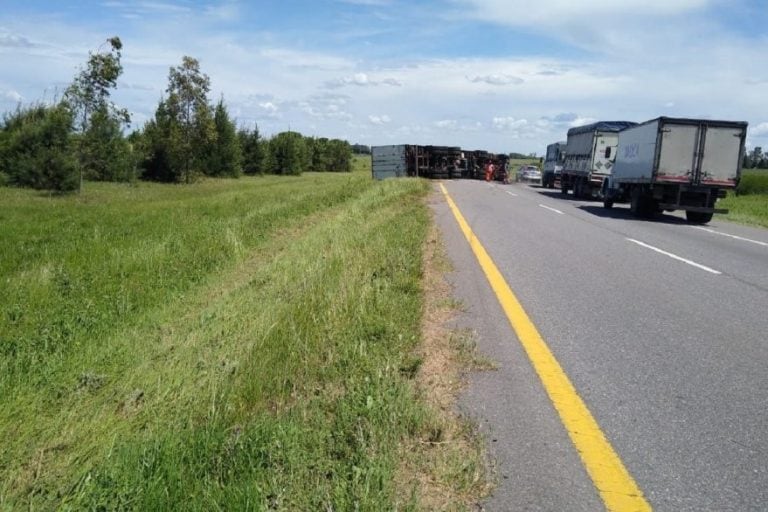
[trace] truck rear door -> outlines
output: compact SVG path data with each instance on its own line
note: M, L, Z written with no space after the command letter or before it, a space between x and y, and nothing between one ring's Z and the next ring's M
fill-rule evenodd
M699 134L699 126L687 124L663 124L661 133L659 162L656 179L660 181L677 182L691 182L694 177L694 172L696 165Z
M594 160L592 172L596 174L605 175L611 174L613 166L615 161L618 144L618 134L614 132L600 132L596 135L594 154ZM598 178L598 181L602 182L602 178Z
M700 183L704 184L736 187L740 165L742 140L744 129L736 127L726 127L706 126L704 137L704 150L701 164Z

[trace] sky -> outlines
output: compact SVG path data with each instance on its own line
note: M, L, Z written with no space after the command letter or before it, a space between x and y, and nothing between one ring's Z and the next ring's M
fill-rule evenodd
M132 129L140 128L153 114L167 87L169 68L180 64L184 55L195 57L211 80L211 101L223 98L238 126L258 129L266 137L289 129L310 136L338 138L365 145L430 144L494 151L544 154L547 143L565 139L568 128L598 120L643 121L663 116L749 121L747 147L768 147L768 0L276 0L82 1L0 0L0 111L11 111L20 103L55 100L94 51L106 48L105 41L116 34L122 39L124 72L112 99L132 113Z

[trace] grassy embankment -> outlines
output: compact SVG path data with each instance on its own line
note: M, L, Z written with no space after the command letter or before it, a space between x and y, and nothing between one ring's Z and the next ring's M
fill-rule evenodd
M520 166L527 165L533 165L541 168L541 166L539 158L528 158L524 159L510 159L508 162L509 167L514 170L517 170Z
M351 175L311 174L298 178L267 177L209 181L194 186L89 184L82 196L51 198L26 190L0 189L0 430L0 509L73 509L379 510L416 508L418 488L406 492L394 482L409 454L402 447L439 440L442 424L421 400L413 380L421 361L416 355L423 303L421 253L430 220L424 198L429 185L416 179L374 183L365 169ZM453 466L442 473L469 489L478 479L474 459L456 457ZM445 489L457 484L446 478Z
M726 198L719 200L717 206L729 209L729 213L725 215L717 215L721 218L745 224L768 227L768 170L744 170L741 181L736 192L730 192Z

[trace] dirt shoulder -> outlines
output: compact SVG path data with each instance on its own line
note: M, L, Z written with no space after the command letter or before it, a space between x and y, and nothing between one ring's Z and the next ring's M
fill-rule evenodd
M424 310L422 321L422 340L415 356L421 363L414 379L417 392L428 409L430 427L411 446L405 446L400 482L411 482L401 490L409 493L417 509L430 510L483 510L480 501L490 493L493 487L493 471L482 440L473 423L458 412L457 403L458 395L467 383L468 372L494 369L493 364L477 356L471 332L453 329L449 326L462 307L455 299L452 289L445 276L452 268L446 256L440 231L433 221L423 249L423 269ZM434 193L429 200L440 200Z

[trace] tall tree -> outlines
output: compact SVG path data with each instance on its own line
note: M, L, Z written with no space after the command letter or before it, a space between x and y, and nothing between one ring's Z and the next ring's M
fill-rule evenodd
M351 172L352 168L352 149L350 145L347 141L336 139L332 139L328 145L328 166L327 170L333 172Z
M141 132L134 136L134 145L140 153L140 165L143 171L142 178L150 180L166 182L180 181L180 173L173 168L170 155L172 134L172 121L167 109L165 101L161 101L156 109L155 117L147 122Z
M289 175L299 175L307 169L309 158L307 146L304 138L301 134L291 131L279 133L269 141L269 155L270 171L276 174Z
M173 166L179 169L181 180L188 183L194 180L195 176L203 172L207 146L215 140L215 130L208 98L210 90L210 78L200 71L199 60L184 55L181 65L170 69L168 86L166 90L168 94L164 107L170 117L171 122L169 155Z
M215 133L215 141L211 147L205 172L211 176L239 177L242 172L242 156L241 147L234 123L230 119L229 115L222 97L215 107L213 121Z
M325 138L316 138L313 137L305 139L308 147L310 158L309 170L317 172L321 172L329 170L330 166L329 153L329 139Z
M123 134L121 123L116 119L103 107L92 112L90 125L79 141L79 156L85 178L100 181L125 181L130 180L134 157L131 146Z
M113 157L116 144L124 150L129 146L116 140L123 139L121 125L130 123L130 115L126 109L118 107L110 101L111 92L117 87L117 81L123 70L121 59L122 41L116 36L111 38L96 52L90 52L86 66L81 69L65 92L63 102L71 110L74 121L74 128L78 134L77 141L79 152L81 169L80 176L80 189L84 174L93 179L111 179L123 174L120 163Z
M247 174L262 174L267 170L266 163L267 143L261 137L257 124L252 131L244 128L238 131L238 136L242 150L243 158L243 171Z

